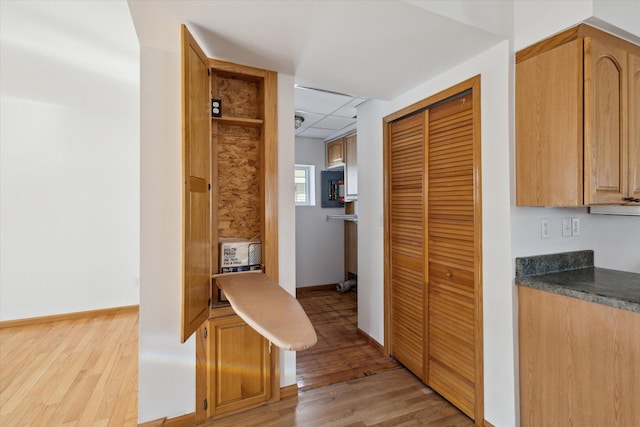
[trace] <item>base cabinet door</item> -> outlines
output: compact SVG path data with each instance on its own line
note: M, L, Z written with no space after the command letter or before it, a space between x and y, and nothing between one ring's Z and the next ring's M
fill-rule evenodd
M237 314L224 317L209 319L208 349L209 353L209 381L208 416L213 416L266 403L270 398L270 353L269 342L248 325Z

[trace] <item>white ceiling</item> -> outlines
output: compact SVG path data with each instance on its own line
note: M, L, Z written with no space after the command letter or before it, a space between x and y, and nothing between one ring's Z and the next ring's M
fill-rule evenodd
M211 57L294 75L298 85L353 95L358 98L373 98L389 100L496 44L505 38L428 11L429 2L386 0L275 0L265 1L245 0L185 1L163 0L128 0L141 45L177 52L180 44L175 36L181 23L186 23ZM296 109L305 110L308 106L301 104L307 97L297 92Z
M295 105L296 114L305 118L304 123L296 132L297 136L327 139L346 133L356 127L356 107L369 98L389 100L481 52L505 38L504 19L493 12L504 10L508 16L511 12L511 2L504 2L505 7L482 7L488 0L473 2L417 0L269 0L213 0L207 1L129 0L129 5L141 45L177 52L179 47L176 35L182 22L186 24L210 57L272 70L296 76ZM471 23L475 20L498 35L443 16L460 16L460 21Z
M356 128L357 106L367 100L363 98L300 86L295 87L295 115L300 116L304 119L302 126L295 131L296 136L315 138L329 139L334 136L340 136Z

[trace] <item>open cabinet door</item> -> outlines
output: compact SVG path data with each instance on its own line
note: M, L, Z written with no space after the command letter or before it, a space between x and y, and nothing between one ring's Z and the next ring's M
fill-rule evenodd
M185 342L201 325L208 317L209 309L211 276L210 197L210 131L211 121L209 113L209 66L207 57L183 24L181 32L182 45L181 60L182 82L182 167L183 189L182 218L183 223L182 268L182 314L181 341Z

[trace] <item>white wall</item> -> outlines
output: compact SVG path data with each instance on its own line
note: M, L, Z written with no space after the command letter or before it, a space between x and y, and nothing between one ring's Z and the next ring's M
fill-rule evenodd
M315 165L315 184L316 206L296 206L295 210L296 216L296 286L300 287L329 284L333 284L344 280L344 220L326 220L328 214L344 214L344 208L321 208L321 183L320 179L321 171L325 169L325 143L323 139L296 137L295 148L295 164Z
M296 229L290 225L295 224L296 216L293 181L295 164L295 134L292 119L294 115L294 76L278 73L278 207L279 265L279 284L294 297L296 293L296 262L297 256L295 248L296 240ZM296 352L280 350L280 356L281 388L296 383Z
M1 160L0 255L0 321L139 304L139 71L138 44L126 2L35 2L2 2L0 17L1 60L0 83Z
M176 52L168 52L141 46L141 264L139 378L139 408L138 419L140 423L163 417L175 417L195 411L195 342L193 336L184 344L180 344L181 258L181 188L180 55ZM290 225L294 223L293 187L290 181L279 180L279 284L290 293L295 295L295 242L294 229ZM293 98L293 76L278 75L279 148L278 153L279 176L293 177L294 163ZM295 352L281 352L281 386L295 384ZM175 28L175 37L179 39L179 28Z
M640 217L624 216L592 215L587 213L587 208L536 208L514 207L512 213L513 225L513 256L515 257L589 249L594 250L594 262L597 267L609 268L640 273ZM564 217L576 217L580 218L581 231L579 236L569 237L562 237L562 221ZM551 238L542 240L540 221L543 217L551 220Z
M635 37L633 43L640 43L640 2L631 0L593 0L593 14L595 18L601 22L612 25L626 32ZM604 29L608 29L605 25Z
M529 0L518 0L513 3L514 13L513 17L514 33L514 51L520 50L549 36L573 26L587 19L593 15L593 0L557 0L551 1Z
M367 277L360 280L367 285L359 287L359 306L358 327L382 344L384 340L383 327L384 300L383 295L383 229L380 219L383 204L382 169L382 120L384 116L476 75L481 74L481 114L483 233L484 368L485 384L485 419L497 426L516 425L516 406L517 392L515 350L514 295L510 248L509 153L510 125L509 99L510 95L509 74L510 49L507 41L387 103L369 101L358 109L358 126L359 140L366 140L368 145L364 156L359 156L359 181L367 184L360 186L359 247L365 248L359 255L359 271L365 265L371 265ZM369 306L364 309L362 301Z
M391 111L389 102L376 100L369 100L358 107L357 139L358 157L358 319L358 327L380 343L384 344L384 314L383 275L384 271L383 176L383 156L382 118Z

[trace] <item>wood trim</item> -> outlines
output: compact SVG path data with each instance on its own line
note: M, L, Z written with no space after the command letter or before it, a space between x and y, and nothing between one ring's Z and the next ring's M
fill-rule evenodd
M278 283L279 271L278 260L278 135L277 112L277 73L269 71L265 73L264 84L264 109L263 113L264 123L263 139L264 144L263 159L263 182L264 212L262 224L263 228L263 261L265 274Z
M473 87L475 80L480 78L479 76L475 76L422 100L408 106L398 111L388 115L383 118L383 123L387 124L404 117L418 112L436 103L447 99Z
M387 117L383 119L383 217L384 221L383 240L384 256L383 267L383 284L384 316L383 320L384 328L384 356L390 356L390 302L390 276L391 278L390 233L391 222L390 215L390 184L389 180L390 162L390 142L391 122Z
M575 40L579 38L579 26L575 26L564 31L538 42L537 43L519 51L516 54L515 60L516 64L525 60L533 57Z
M485 420L483 422L483 426L486 427L495 427L494 425L489 422Z
M196 332L196 373L195 377L196 387L195 394L196 396L194 421L200 423L205 422L208 416L208 410L205 409L204 400L207 399L210 404L212 401L209 391L210 377L210 361L213 356L208 352L207 345L207 338L205 338L205 330L209 333L210 321L205 321Z
M473 95L473 156L474 192L474 214L475 218L474 235L475 280L476 285L475 294L475 332L475 345L476 349L475 360L475 402L475 419L477 425L481 425L484 420L484 362L483 357L484 353L483 322L483 257L482 234L483 223L482 216L482 178L481 119L481 77L478 75L473 78L473 83L471 87Z
M109 315L120 314L139 311L139 305L132 305L128 306L117 307L93 310L44 316L19 319L12 320L0 321L0 329L27 326L62 321L82 319Z
M271 356L270 359L270 374L271 372L270 384L271 388L270 393L270 397L268 400L269 403L273 402L277 402L281 399L280 380L280 348L270 343L269 345L271 346L270 351Z
M319 291L337 290L336 289L337 283L330 283L332 284L327 284L308 286L296 288L296 297L308 292Z
M254 67L238 64L216 59L209 58L209 67L228 73L235 73L253 76L257 78L266 78L267 74L273 72Z
M138 424L138 427L190 427L195 426L201 424L196 421L196 413L190 413L184 415L172 418L167 419L166 417L144 423Z
M389 355L385 353L385 347L379 343L359 328L356 329L356 334L367 341L369 345L370 345L382 353L388 356Z
M592 37L604 41L608 44L616 46L632 52L640 52L640 46L634 44L604 31L586 24L580 24L549 37L517 52L515 59L516 64L575 40L586 37Z
M282 387L280 389L280 398L281 400L286 399L293 397L297 398L298 394L298 386L297 384L293 384L288 386Z

